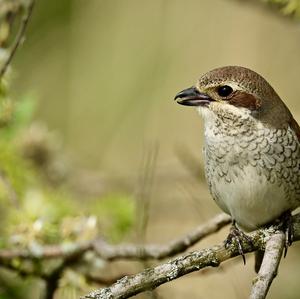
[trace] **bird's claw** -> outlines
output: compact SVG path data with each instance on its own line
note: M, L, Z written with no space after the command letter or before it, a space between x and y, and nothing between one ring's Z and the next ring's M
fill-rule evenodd
M284 257L286 257L289 245L290 246L291 246L294 240L294 231L293 226L292 215L290 211L288 211L284 213L275 221L275 227L279 230L283 231L284 235L285 233L284 255L283 253Z
M288 249L288 247L292 245L294 238L294 231L293 227L292 216L290 211L288 211L281 216L282 224L282 229L285 234L285 240L284 253L284 257L286 257Z
M245 242L248 243L252 243L251 238L249 237L233 223L233 224L230 229L229 235L227 237L225 241L225 248L227 249L231 246L237 246L239 253L242 256L244 265L246 264L246 262L245 253L244 253L242 244Z

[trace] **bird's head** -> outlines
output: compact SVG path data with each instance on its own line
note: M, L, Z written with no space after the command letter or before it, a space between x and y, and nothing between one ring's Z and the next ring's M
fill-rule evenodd
M179 104L189 106L196 106L200 112L208 117L215 114L227 114L235 116L240 115L249 115L269 124L278 125L277 117L284 121L287 116L286 120L290 118L290 114L288 110L277 94L267 81L261 76L252 70L238 66L227 66L212 70L200 77L195 86L191 87L180 92L176 95L175 99Z

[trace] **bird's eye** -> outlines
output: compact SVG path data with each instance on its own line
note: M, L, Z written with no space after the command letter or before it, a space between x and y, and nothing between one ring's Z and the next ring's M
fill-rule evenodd
M233 90L230 86L226 85L222 86L220 86L217 90L218 95L222 97L226 97L230 95L233 91Z

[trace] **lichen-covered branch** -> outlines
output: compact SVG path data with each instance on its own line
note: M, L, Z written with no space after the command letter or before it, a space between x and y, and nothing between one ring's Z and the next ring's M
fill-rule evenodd
M31 260L44 260L58 258L63 260L58 273L64 272L64 266L69 267L69 260L74 264L74 256L78 261L86 251L94 251L97 255L106 260L125 259L134 259L138 260L155 259L160 259L173 256L184 251L191 246L203 238L217 231L230 222L230 217L224 214L220 214L204 224L184 236L165 245L145 245L145 246L130 244L111 245L102 240L94 240L78 243L58 245L39 246L27 249L12 249L0 250L0 265L9 267L11 261L16 258ZM131 276L125 276L117 282L109 287L92 293L84 297L93 299L108 298L127 298L146 290L150 290L157 287L162 284L187 274L210 266L217 267L221 263L233 257L239 255L239 250L234 246L227 250L222 243L210 248L192 252L178 257L166 263L153 268L148 269L138 274ZM271 227L266 229L261 229L250 234L251 243L243 243L243 249L245 253L266 249L266 256L261 271L268 271L269 267L275 267L269 263L269 256L274 257L273 252L278 250L277 244L277 237L283 234L275 227ZM300 240L300 213L293 217L294 241ZM260 283L260 285L268 286L271 282L274 273L269 277L265 278ZM257 281L264 277L264 272L260 272ZM282 248L281 251L277 251L278 256L282 254ZM38 277L38 272L34 274ZM57 274L55 277L57 282Z
M144 271L135 275L130 276L126 276L109 287L97 290L81 298L98 299L113 299L128 298L141 292L155 288L162 284L175 279L192 272L197 271L206 267L217 267L221 263L231 258L239 255L239 251L236 245L226 249L223 244L222 244L206 249L192 252L176 258L168 262L155 267L147 269ZM249 235L252 242L248 243L243 243L243 249L245 253L252 252L258 250L265 250L267 242L274 234L278 234L278 230L274 227L263 229L261 229L254 232ZM297 214L293 219L294 239L295 241L300 239L300 214Z
M278 268L282 255L284 247L285 241L285 237L284 233L279 231L279 232L272 235L266 244L266 248L264 256L261 267L257 276L254 280L250 296L250 299L264 299L266 296L273 280L276 277Z

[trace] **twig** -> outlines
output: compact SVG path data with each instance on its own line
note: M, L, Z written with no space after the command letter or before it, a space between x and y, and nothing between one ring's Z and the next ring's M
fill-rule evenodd
M276 277L279 264L282 256L284 245L285 240L285 236L283 232L278 232L270 237L270 238L266 244L266 248L262 264L259 272L257 276L254 280L250 296L250 299L262 299L266 298L269 288L274 278Z
M86 243L81 243L74 246L48 246L39 251L41 252L38 254L31 251L21 250L17 251L17 250L9 252L8 250L2 252L0 260L0 266L4 267L7 269L14 271L19 275L24 277L31 276L44 280L45 284L45 290L44 299L50 299L54 298L55 292L59 285L59 281L63 274L65 270L78 262L82 256L82 254L92 247L92 242L88 242ZM12 263L11 260L15 258L41 260L56 258L62 258L62 262L49 273L48 270L44 271L46 269L33 267L26 268L22 268L18 263Z
M157 159L158 151L158 145L154 143L154 146L150 148L150 151L143 154L140 173L138 186L139 186L137 194L137 233L139 241L144 243L146 235L147 228L149 220L149 214L153 184Z
M54 258L61 258L64 260L72 259L75 255L79 259L87 250L92 250L101 257L106 260L123 259L161 259L182 252L206 236L218 231L222 227L230 222L230 217L224 214L220 214L208 222L181 238L163 246L155 245L145 245L142 251L140 245L109 245L103 241L95 240L65 245L54 245L21 250L0 250L0 264L9 267L9 263L13 258L43 260ZM148 269L138 274L123 278L116 283L109 287L90 294L85 297L94 299L107 298L127 298L143 291L152 289L171 280L178 278L191 272L199 270L209 266L216 267L222 262L239 255L238 249L234 246L226 250L222 244L216 246L187 254L174 259L157 267ZM278 234L276 227L264 228L249 234L252 242L243 244L243 249L245 253L252 252L258 250L264 250L267 242L274 233ZM300 240L300 213L292 217L293 221L294 241Z
M166 263L160 265L156 267L147 269L144 271L135 275L125 277L109 287L97 290L81 298L84 299L121 299L128 298L141 292L155 288L165 283L178 278L189 273L211 266L212 267L217 267L221 263L229 259L239 255L239 251L236 245L228 249L224 248L224 243L207 249L192 252L174 259ZM260 229L248 235L252 242L248 243L243 243L243 248L244 254L258 250L264 250L267 242L274 233L278 234L278 230L273 227L264 229ZM299 240L300 238L300 214L296 214L293 218L294 241Z
M55 245L39 246L35 245L35 247L28 249L4 249L0 250L0 264L2 264L13 259L17 258L22 259L35 260L61 258L67 258L74 255L82 254L87 251L93 248L93 241L88 241L86 242L71 243L60 245Z
M138 185L139 187L136 198L137 202L137 213L136 217L137 221L137 237L139 242L143 245L141 248L141 256L143 250L146 238L149 221L150 208L152 196L152 192L155 175L156 166L158 151L158 145L156 142L153 147L150 147L150 150L144 153L142 159L141 168L140 181ZM156 290L151 291L153 292L149 292L148 298L153 299L158 299L158 295ZM144 270L150 266L148 260L141 260L140 262Z
M26 29L28 24L28 22L32 13L35 2L35 0L31 0L31 1L26 10L26 12L22 18L20 27L19 32L18 32L14 43L12 47L6 60L0 70L0 78L2 78L5 73L15 54L17 49L22 41L25 34Z
M76 263L81 257L81 252L75 252L71 255L70 255L65 259L64 259L62 263L57 267L49 274L44 276L43 278L45 282L45 292L44 299L53 299L55 294L55 292L59 286L59 281L63 274L66 269Z
M67 258L76 254L83 254L89 250L94 250L98 256L105 260L126 259L146 260L149 259L161 259L173 256L184 251L205 237L216 232L229 223L230 223L230 217L225 214L219 214L205 224L198 227L184 236L165 245L143 245L127 244L113 245L109 244L103 240L94 240L83 242L77 242L60 245L53 245L39 246L35 245L33 248L25 249L4 249L0 250L0 264L15 258L41 260L59 258Z
M122 259L135 259L141 261L151 259L161 259L165 257L170 257L185 250L207 236L217 231L230 222L230 217L225 214L220 214L215 217L205 224L198 227L194 230L186 235L163 246L157 245L137 245L131 244L111 245L102 240L94 240L83 242L76 242L67 244L42 246L35 245L27 249L6 249L0 250L0 265L7 268L15 271L21 275L28 276L28 275L42 278L45 282L45 299L52 299L58 286L59 280L66 268L70 266L80 259L85 252L92 250L102 258L107 260ZM49 274L45 274L34 271L28 271L24 270L19 267L14 267L11 261L16 258L27 260L38 260L43 261L49 259L62 259L60 265ZM88 272L85 276L91 280L91 277Z
M159 260L167 257L171 257L179 253L183 252L190 247L198 242L205 237L220 230L221 228L230 223L231 219L228 215L224 214L219 214L205 224L198 227L196 229L180 238L176 239L165 245L136 245L128 244L114 245L110 245L102 241L98 241L94 244L96 253L105 260L126 259L136 259L143 260L152 259Z
M157 245L137 245L131 244L111 245L102 240L92 240L84 242L77 242L60 245L54 245L40 246L36 245L31 248L25 249L4 249L0 250L0 266L5 267L25 276L33 276L42 278L45 282L45 299L52 299L58 286L59 280L64 270L81 258L84 253L90 250L98 254L101 258L106 260L125 259L145 260L150 259L161 259L167 256L170 257L185 250L207 236L217 231L230 222L230 217L224 214L220 214L212 219L207 223L196 228L196 229L184 236L163 246ZM19 267L15 267L11 261L16 258L27 260L37 260L44 261L48 259L62 259L61 264L49 274L40 273L35 271L26 271ZM92 278L87 273L86 278Z

